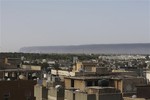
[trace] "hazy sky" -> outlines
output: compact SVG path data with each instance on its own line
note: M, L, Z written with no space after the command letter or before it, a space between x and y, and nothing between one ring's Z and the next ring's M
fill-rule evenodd
M18 51L20 47L29 46L42 46L65 45L72 45L89 44L124 43L139 43L150 42L150 0L0 0L0 13L1 22L0 27L1 32L0 35L0 51Z

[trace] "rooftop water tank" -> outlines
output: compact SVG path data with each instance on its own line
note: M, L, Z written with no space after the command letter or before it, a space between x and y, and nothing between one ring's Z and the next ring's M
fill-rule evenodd
M104 87L108 87L109 85L109 80L105 79L100 80L98 82L98 86Z

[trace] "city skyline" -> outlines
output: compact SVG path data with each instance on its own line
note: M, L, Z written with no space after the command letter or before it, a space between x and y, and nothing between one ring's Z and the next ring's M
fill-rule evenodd
M118 43L116 44L123 43L150 43L150 33L149 29L150 17L150 7L149 9L150 4L149 0L102 0L98 1L98 0L91 1L91 0L87 1L83 0L79 1L71 0L72 1L66 0L36 0L38 1L32 0L1 0L1 14L0 19L1 17L1 23L0 27L1 31L0 36L0 51L12 52L17 51L22 47L29 46L44 46L67 45L71 45L94 44L113 44Z

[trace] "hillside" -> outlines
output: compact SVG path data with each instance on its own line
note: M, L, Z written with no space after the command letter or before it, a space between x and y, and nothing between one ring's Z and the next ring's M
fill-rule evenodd
M20 52L27 53L87 53L85 54L92 53L109 54L150 54L150 43L137 43L135 44L100 44L84 45L80 45L64 46L38 46L28 47L24 47L20 49Z

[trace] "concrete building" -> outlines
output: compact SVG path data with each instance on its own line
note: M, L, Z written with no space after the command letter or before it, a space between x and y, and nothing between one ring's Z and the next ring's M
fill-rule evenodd
M84 92L79 89L66 89L62 87L64 86L59 85L55 85L55 87L51 86L46 87L43 85L37 84L36 86L35 84L34 91L35 91L34 95L36 98L36 100L122 100L122 95L120 91L113 87L101 87L97 86L87 87L86 86Z
M120 91L115 89L116 88L110 87L105 87L93 86L95 87L91 86L93 87L87 87L85 92L84 92L77 90L74 91L70 90L65 90L65 98L68 100L122 100L122 95Z
M34 96L36 99L34 100L47 100L48 98L48 89L45 87L41 85L37 84L34 86Z
M15 69L19 67L21 63L21 59L19 58L0 58L0 69Z
M108 76L100 76L102 77L95 76L91 77L93 76L83 76L79 77L65 77L65 88L68 89L74 88L75 89L79 89L81 91L85 91L86 87L93 86L98 86L98 81L104 79L108 80L109 82L109 86L114 87L118 90L120 90L124 97L125 96L131 96L135 94L136 94L136 89L137 91L136 85L141 85L145 84L145 82L144 78L130 77L124 77L116 78L112 78Z
M146 73L147 83L150 84L150 71L147 71Z
M37 100L65 100L64 97L65 96L64 92L64 88L60 81L56 81L56 79L54 83L54 81L50 81L45 83L44 79L42 82L43 83L37 84L34 86L34 92L35 90L34 95L36 99Z
M23 69L32 70L41 71L42 69L42 67L41 66L29 65L22 65L21 68Z
M92 72L92 68L94 67L98 67L97 66L98 63L96 62L78 62L80 61L76 62L74 66L73 67L73 72L78 72L82 70L86 71L87 72Z
M56 70L52 69L54 70L51 70L51 74L56 75L58 74L60 76L65 76L63 77L68 76L88 76L93 75L91 76L98 75L108 75L109 73L108 69L106 67L102 67L98 66L98 63L96 62L78 62L80 61L76 62L74 66L73 65L73 70L72 71Z
M137 94L136 94L138 98L141 98L150 99L150 85L140 85L142 86L137 86Z
M110 86L116 87L115 88L120 90L124 97L125 96L129 96L136 95L137 89L136 87L137 85L141 85L146 84L144 78L140 77L123 77L119 78L111 78L110 81Z
M98 81L104 79L110 79L106 77L107 78L102 77L98 77L97 75L97 77L95 76L91 77L93 76L81 76L79 77L65 77L65 88L68 89L74 88L75 89L80 89L81 91L85 91L85 88L91 86L98 86Z
M34 86L36 83L36 81L30 80L17 80L15 81L0 81L0 100L35 100L34 95Z
M28 80L32 79L31 80L35 78L40 78L41 76L41 71L37 70L33 70L21 69L6 69L4 70L0 70L0 80L8 80L6 79L13 80L17 80L19 75L23 75L28 79L26 80L30 79Z

